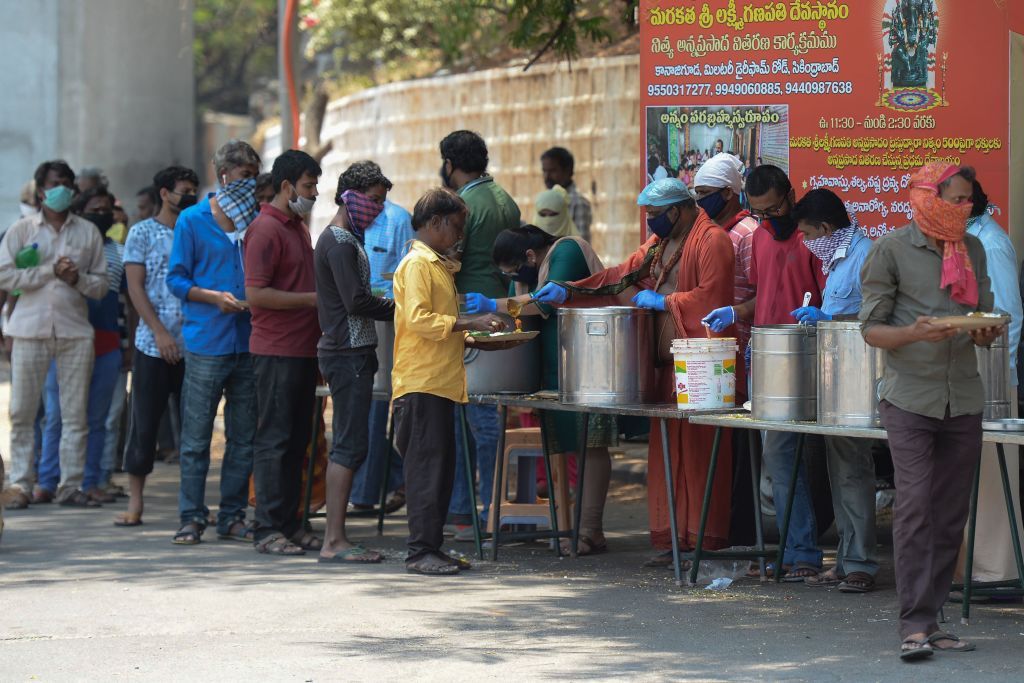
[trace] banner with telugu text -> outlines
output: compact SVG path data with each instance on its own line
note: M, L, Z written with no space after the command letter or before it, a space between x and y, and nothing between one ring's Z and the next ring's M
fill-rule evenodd
M811 188L825 187L837 192L871 238L906 224L911 217L907 189L911 172L932 159L974 166L996 212L996 218L1005 228L1009 179L1009 20L1005 0L794 0L640 0L641 91L644 155L649 178L675 174L690 182L698 165L717 150L734 152L749 166L771 162L789 171L798 197Z

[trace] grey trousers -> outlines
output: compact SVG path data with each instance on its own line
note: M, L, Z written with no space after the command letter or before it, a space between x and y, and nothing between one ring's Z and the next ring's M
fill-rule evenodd
M878 570L876 551L875 474L870 441L838 436L827 436L825 440L827 448L827 463L839 540L837 552L836 570L839 576L844 576L852 572L863 572L875 577Z

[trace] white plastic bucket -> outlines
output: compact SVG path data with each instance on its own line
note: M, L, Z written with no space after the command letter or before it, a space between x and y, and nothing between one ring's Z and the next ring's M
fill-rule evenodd
M737 344L735 338L708 338L674 339L671 348L674 358L676 383L677 405L680 410L717 409L735 407L736 362Z

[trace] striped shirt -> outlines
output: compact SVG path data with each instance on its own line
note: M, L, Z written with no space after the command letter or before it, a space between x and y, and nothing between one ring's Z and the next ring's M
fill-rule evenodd
M582 238L588 242L591 241L592 210L590 203L583 195L579 193L574 182L571 182L565 189L567 190L569 199L569 211L573 222L577 228Z

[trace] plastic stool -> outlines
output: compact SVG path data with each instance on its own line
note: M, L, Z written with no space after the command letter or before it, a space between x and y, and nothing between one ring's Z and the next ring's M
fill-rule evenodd
M501 481L495 479L492 500L497 500L501 496L501 524L522 524L545 525L551 529L550 505L537 502L536 487L536 463L543 460L543 447L540 428L507 429ZM555 496L556 512L558 519L558 528L563 531L571 529L572 519L566 463L565 457L551 457L552 476L548 491ZM516 481L516 493L514 499L508 498L508 480L510 465L514 460L517 464ZM494 534L495 522L493 515L487 521L487 532Z

